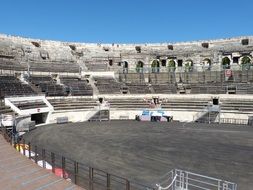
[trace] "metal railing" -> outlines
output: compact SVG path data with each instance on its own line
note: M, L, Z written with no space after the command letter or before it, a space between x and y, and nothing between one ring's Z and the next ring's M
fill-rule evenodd
M220 118L220 123L231 124L245 125L249 125L249 120L248 119L244 119L230 118Z
M221 70L222 71L216 71L210 70L206 71L202 71L180 72L173 72L165 71L157 73L153 73L148 70L146 71L148 72L139 73L133 72L123 73L119 73L119 81L130 82L141 82L162 83L173 83L177 82L201 84L210 83L222 83L220 84L225 83L227 84L242 83L252 82L253 80L253 70L241 71L238 70L234 71L230 71L232 72L231 76L228 77L225 71Z
M224 180L206 176L190 172L177 169L171 171L164 176L163 175L163 179L160 184L157 184L158 189L161 190L237 190L237 184L235 183Z
M29 142L27 142L23 139L15 139L11 129L7 129L1 126L1 132L8 143L9 142L16 149L22 154L26 156L33 161L38 164L40 162L43 168L47 168L49 165L52 166L52 172L56 174L56 170L62 170L61 177L70 180L75 184L84 188L88 190L120 190L155 190L156 188L141 184L140 183L131 181L123 177L110 173L106 171L91 167L68 158L56 153L47 150L36 145L33 145Z
M211 121L208 117L205 121L204 119L197 122L200 123L204 123L208 124L213 123L228 124L244 125L250 125L249 122L249 120L247 119L230 118L220 118L216 121L217 120L213 121ZM195 116L193 122L197 120L196 118L198 115L196 115L196 117ZM208 113L207 111L206 113Z
M193 121L196 121L207 113L208 113L209 109L208 111L208 106L204 107L200 112L198 112L194 115L193 116Z
M224 71L228 69L230 69L233 71L245 71L243 72L252 71L253 69L253 64L250 64L246 65L231 65L230 67L226 66L218 65L209 66L205 65L183 66L179 67L181 66L172 67L174 66L168 66L152 67L148 65L147 66L132 68L122 68L118 69L118 72L121 73L155 73L174 72L198 72L219 71Z

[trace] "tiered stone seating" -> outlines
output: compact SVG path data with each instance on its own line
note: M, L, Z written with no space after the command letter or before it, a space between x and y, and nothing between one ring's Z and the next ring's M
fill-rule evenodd
M1 98L5 97L6 96L18 96L23 95L21 96L28 95L32 95L36 94L28 84L24 84L19 80L15 77L10 75L3 75L1 76L0 77L0 94Z
M0 59L0 69L5 70L12 70L19 71L23 71L27 70L27 65L25 64L20 64L18 61L5 59Z
M60 78L62 85L63 83L66 87L67 86L69 93L73 96L92 96L93 94L93 90L91 86L87 81L81 80L77 77L62 77Z
M63 85L56 84L56 82L49 76L31 76L30 79L30 81L34 84L39 88L40 88L42 92L43 92L48 96L66 96L67 94L67 93Z
M86 62L85 64L89 71L106 71L107 69L107 64L104 62Z
M227 90L227 85L222 85L222 83L195 83L197 84L193 84L189 85L191 86L191 93L194 94L226 94Z
M235 99L221 99L221 108L222 112L226 112L235 113L233 112L239 113L237 112L248 114L246 113L252 114L253 112L253 100L249 100Z
M61 72L78 73L79 71L79 66L76 62L58 61L33 61L35 62L30 62L30 71L50 72Z
M92 99L82 98L73 98L67 99L69 98L66 98L62 99L48 99L50 103L54 106L54 110L68 110L81 109L88 110L92 109L97 105L96 101Z
M211 100L207 98L201 99L186 98L182 99L182 98L178 99L173 98L171 99L162 100L162 108L167 110L184 111L203 111L208 105ZM92 99L82 98L65 98L63 99L49 99L50 103L53 105L55 110L69 110L80 109L89 110L93 108L97 105L96 100ZM252 114L253 112L253 100L241 100L221 99L221 111L224 113L235 113L240 112ZM116 99L106 99L110 104L110 108L123 109L144 109L149 108L149 102L141 98L118 98ZM210 117L215 119L215 114Z
M11 102L20 109L23 110L36 108L40 108L47 107L47 106L42 100L38 100L32 101L34 100L28 100L30 101L25 101Z
M126 87L127 86L130 93L131 94L150 94L151 92L151 91L148 84L144 83L126 83Z
M154 84L158 84L165 83L175 84L176 80L176 75L178 74L171 72L167 72L163 73L150 73L149 78L150 83Z
M98 89L100 94L120 94L121 92L121 83L117 82L114 78L110 77L93 77L95 81L95 84Z
M10 107L5 106L4 101L2 100L0 100L0 117L2 113L3 114L13 114L13 112L10 108Z
M123 109L140 109L149 108L149 104L147 102L140 98L137 98L133 99L112 99L108 100L110 104L111 109L112 108Z
M172 110L182 110L197 111L201 111L208 105L209 99L194 99L190 98L184 99L176 99L172 98L174 99L161 100L163 109ZM149 101L145 100L141 98L137 98L131 99L133 98L118 98L116 99L108 99L111 108L124 109L142 109L149 108L150 104Z
M141 83L145 81L145 77L147 79L149 79L149 74L139 73L120 73L119 76L120 80L119 80L120 82L131 83Z
M247 83L240 83L236 84L236 94L253 94L253 84Z
M85 98L66 98L62 99L48 99L51 104L53 105L55 110L65 110L80 109L89 110L97 106L97 101L93 99ZM116 108L121 109L119 108L130 109L139 109L148 108L149 106L149 104L141 98L137 98L133 99L111 99L107 101L110 103L110 108Z
M161 94L173 94L177 93L177 90L175 85L171 84L167 84L169 83L165 84L152 84L153 90L154 88L154 93Z
M162 102L162 106L164 109L181 110L199 111L203 110L208 104L209 100L207 99L199 99L185 98L183 99L169 99L165 101Z

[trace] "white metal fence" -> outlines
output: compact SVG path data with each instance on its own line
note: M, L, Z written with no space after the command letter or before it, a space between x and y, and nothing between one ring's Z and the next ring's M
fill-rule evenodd
M177 169L171 171L164 176L163 177L160 183L155 186L157 186L157 190L237 190L237 184L235 183L224 180L206 176L190 172Z

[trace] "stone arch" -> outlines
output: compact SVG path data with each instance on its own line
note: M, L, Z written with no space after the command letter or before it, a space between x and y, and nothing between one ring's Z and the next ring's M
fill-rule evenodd
M205 58L205 60L204 58L202 62L204 67L205 68L208 70L212 69L211 68L211 65L212 63L210 58Z
M176 67L176 63L174 59L168 59L167 64L169 72L170 71L175 71Z
M137 62L137 66L143 68L144 66L144 62L140 60Z
M160 66L160 61L158 59L154 59L151 64L152 73L153 72L159 72Z
M126 61L124 61L122 62L123 66L123 72L126 73L128 72L129 63Z
M139 72L143 72L144 62L140 60L139 60L136 65L136 72L141 73Z
M230 61L229 57L225 56L227 57L223 57L222 60L222 67L225 69L229 69L230 67L231 59Z
M186 71L191 71L193 68L193 60L189 59L187 59L187 60L183 62L183 66L184 66Z
M127 61L123 61L123 68L129 69L128 68L129 65Z
M44 60L49 59L49 53L47 51L43 50L41 50L40 53L40 57Z
M211 59L209 58L205 58L202 62L205 64L211 65Z
M250 68L251 63L252 65L252 60L250 56L244 55L246 56L242 56L240 59L240 62L239 62L241 65L243 70L249 70Z
M240 62L238 63L243 64L248 64L252 63L252 60L250 56L244 55L246 56L242 56L240 59Z
M189 59L187 59L187 60L183 62L184 66L191 66L192 68L193 64L193 60Z

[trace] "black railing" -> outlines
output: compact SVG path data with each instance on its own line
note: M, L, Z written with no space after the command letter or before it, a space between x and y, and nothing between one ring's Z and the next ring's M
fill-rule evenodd
M127 179L114 174L109 173L105 171L92 167L86 165L73 160L56 153L47 150L36 145L32 145L30 142L26 142L25 139L15 139L11 129L8 129L2 126L1 131L7 142L14 146L21 154L26 155L30 159L44 168L52 170L52 172L61 177L71 181L73 183L88 190L131 190L155 190L156 188L134 182Z

